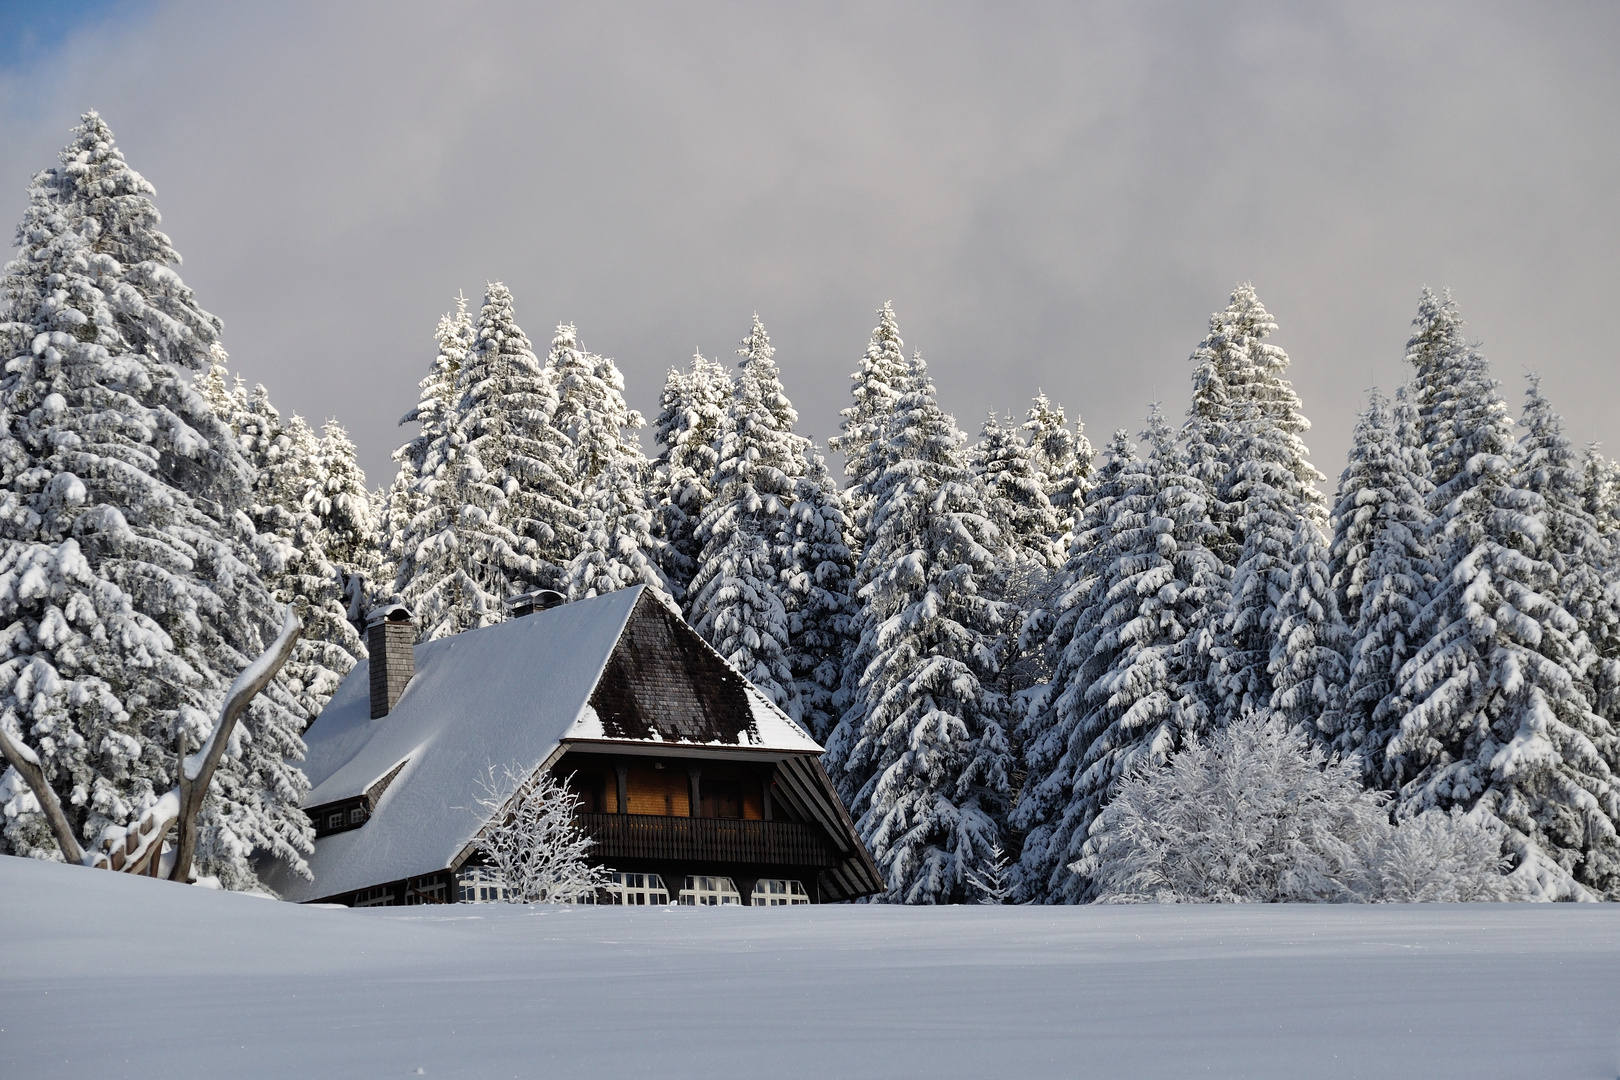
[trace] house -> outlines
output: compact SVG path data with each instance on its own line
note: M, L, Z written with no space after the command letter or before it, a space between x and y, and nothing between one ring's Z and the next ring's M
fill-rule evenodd
M654 593L641 586L578 602L526 606L504 623L417 645L409 611L398 605L374 612L368 630L369 661L358 664L304 735L310 792L304 804L317 830L309 882L279 864L264 869L265 881L289 900L367 906L493 899L501 884L478 865L476 838L489 822L477 804L491 767L531 776L543 769L567 780L582 802L578 821L595 842L591 855L614 873L598 901L612 903L806 903L853 899L881 890L881 879L819 762L820 745L734 670Z

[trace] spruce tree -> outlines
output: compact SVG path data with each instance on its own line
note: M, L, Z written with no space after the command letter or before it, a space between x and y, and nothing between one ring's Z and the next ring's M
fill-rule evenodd
M1609 762L1614 760L1615 732L1594 710L1581 685L1584 635L1559 598L1557 570L1540 546L1549 526L1547 500L1522 484L1514 463L1513 423L1483 356L1463 339L1455 303L1425 290L1407 357L1417 370L1418 408L1439 483L1430 499L1438 584L1415 629L1421 646L1400 672L1399 694L1412 704L1388 750L1402 812L1455 806L1505 825L1518 876L1540 897L1563 898L1615 894L1620 884L1620 840L1614 828L1620 805Z
M1211 550L1231 568L1233 596L1215 653L1219 663L1213 671L1222 698L1222 722L1267 709L1271 695L1270 656L1277 637L1277 606L1289 585L1289 551L1296 521L1303 516L1325 525L1324 500L1313 485L1324 478L1311 464L1300 436L1310 425L1290 384L1282 378L1290 362L1285 352L1265 340L1277 327L1249 284L1235 288L1227 309L1212 316L1209 333L1194 353L1194 396L1185 432L1192 475L1204 482L1211 495L1211 518L1217 530Z
M703 548L691 588L690 621L702 636L779 706L796 716L801 710L790 660L789 600L783 574L791 571L794 536L793 504L799 483L807 474L806 441L792 431L797 416L783 390L768 335L756 315L749 336L742 341L740 377L719 433L712 499L697 529Z
M909 370L892 305L887 302L878 311L879 323L852 379L853 404L842 411L841 434L830 440L830 448L845 455L845 473L850 481L845 490L855 537L862 542L868 533L872 508L873 488L888 463L891 443L888 433Z
M448 519L452 506L436 505L419 521L430 506L429 488L448 499L449 489L423 477L430 449L444 437L447 420L456 403L456 383L461 365L476 339L476 327L466 308L466 297L457 295L457 312L442 317L436 331L436 354L427 374L419 383L419 404L402 417L399 424L417 423L419 433L392 454L399 467L383 501L382 512L376 516L381 534L379 580L392 580L397 591L399 566L406 560L406 548L442 531L442 522Z
M732 391L732 381L725 367L695 351L689 370L670 369L662 395L660 412L654 424L655 440L660 448L649 487L649 501L656 509L657 536L664 542L664 573L684 596L695 573L702 546L696 536L698 523L714 494L710 487L718 462L715 445Z
M972 449L968 460L983 484L990 511L1012 563L1048 569L1061 564L1063 558L1056 544L1061 526L1047 494L1033 447L1025 443L1012 426L1002 427L992 411L982 427L980 441Z
M180 258L159 226L152 187L127 165L103 121L87 112L56 167L36 175L18 237L19 257L6 267L9 360L0 383L0 538L0 614L9 628L0 651L0 724L37 755L77 834L91 847L104 826L128 823L174 783L179 759L207 738L230 683L280 630L280 612L257 572L258 543L246 509L254 475L231 430L190 380L205 380L221 324L201 308L174 270ZM304 713L280 679L250 709L212 785L200 818L198 869L232 888L255 887L254 856L280 857L302 870L311 832L298 804L308 784L290 761L300 755ZM55 849L31 799L14 792L4 809L4 847L13 853L53 858Z
M1330 555L1335 595L1349 626L1349 675L1337 721L1319 732L1331 750L1346 758L1358 755L1367 783L1377 787L1393 786L1386 766L1385 751L1410 703L1398 696L1398 672L1420 644L1413 636L1434 579L1425 538L1430 518L1424 499L1430 486L1426 450L1403 440L1402 429L1415 429L1414 422L1398 420L1386 399L1375 393L1356 427L1349 463L1342 476L1333 516L1334 539Z
M394 588L414 611L424 641L503 621L506 601L516 593L561 584L562 568L556 560L565 541L577 547L577 532L563 539L561 530L577 521L576 494L566 482L558 444L548 423L557 400L514 316L510 291L499 282L490 286L477 323L476 341L459 367L455 408L446 415L443 432L428 449L417 486L424 506L408 529Z
M974 897L973 875L983 876L997 859L1009 787L1010 751L1006 731L1011 705L997 687L1011 621L1004 605L985 595L982 584L995 573L994 552L1001 546L979 485L961 455L964 437L940 407L921 357L914 357L884 443L873 456L888 462L870 484L871 524L862 558L861 637L855 661L860 666L851 704L830 741L828 759L839 773L860 833L885 877L887 901L911 903L963 902Z
M1319 739L1325 732L1338 730L1348 674L1347 659L1348 629L1342 618L1332 586L1326 540L1314 522L1304 516L1297 521L1290 553L1290 583L1278 606L1278 629L1269 667L1274 687L1269 707L1291 727Z
M1037 393L1023 426L1030 433L1029 442L1045 493L1059 521L1060 532L1054 535L1061 547L1066 547L1065 541L1083 504L1085 493L1092 480L1094 452L1084 433L1084 425L1077 419L1073 431L1069 431L1063 407L1050 401L1042 391Z
M1025 621L1023 648L1045 647L1052 676L1035 694L1018 728L1026 776L1008 823L1027 834L1015 878L1017 898L1028 902L1063 898L1072 841L1084 842L1084 833L1074 837L1072 821L1065 827L1080 763L1089 747L1089 738L1081 732L1086 691L1110 666L1114 649L1099 653L1097 640L1104 630L1115 572L1115 552L1110 526L1116 501L1127 492L1127 478L1135 476L1138 462L1126 431L1116 430L1078 516L1075 539L1050 611L1032 613Z
M793 679L791 697L798 701L799 718L818 740L826 741L847 704L841 692L844 660L857 636L854 588L855 563L844 496L830 475L821 453L812 445L806 449L807 474L797 480L790 512L791 537L787 565L782 577L788 621L788 666Z
M1061 871L1080 857L1092 823L1124 776L1139 768L1157 766L1212 724L1211 700L1206 680L1212 623L1220 617L1226 586L1221 565L1204 544L1214 534L1201 485L1190 473L1170 430L1155 405L1142 436L1152 449L1149 457L1128 466L1120 475L1121 492L1110 506L1106 568L1101 569L1089 657L1080 657L1056 704L1077 714L1068 724L1067 756L1069 800L1040 837L1042 848L1026 854L1027 890L1054 902L1083 900L1088 883L1078 876L1062 877Z

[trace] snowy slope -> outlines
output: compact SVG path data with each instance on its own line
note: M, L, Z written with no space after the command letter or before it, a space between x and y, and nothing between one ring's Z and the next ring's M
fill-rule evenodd
M0 1077L313 1077L740 1077L1615 1077L1620 1070L1620 907L1606 905L1509 906L901 909L871 906L771 909L556 908L314 909L0 856L0 892L9 922L0 974Z

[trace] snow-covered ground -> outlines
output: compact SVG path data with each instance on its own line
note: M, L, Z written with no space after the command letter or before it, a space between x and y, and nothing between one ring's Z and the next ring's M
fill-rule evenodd
M1323 906L905 909L871 906L769 909L469 907L350 910L311 908L0 856L0 902L6 929L0 971L0 1076L25 1080L59 1077L347 1078L352 1077L1049 1077L1615 1077L1620 1074L1620 905Z

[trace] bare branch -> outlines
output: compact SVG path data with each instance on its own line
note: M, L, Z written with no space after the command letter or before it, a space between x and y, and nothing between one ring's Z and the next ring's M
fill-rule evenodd
M84 862L84 853L73 832L54 790L49 785L38 757L31 749L11 739L4 727L0 724L0 754L26 781L45 814L53 834L65 859L71 863Z

